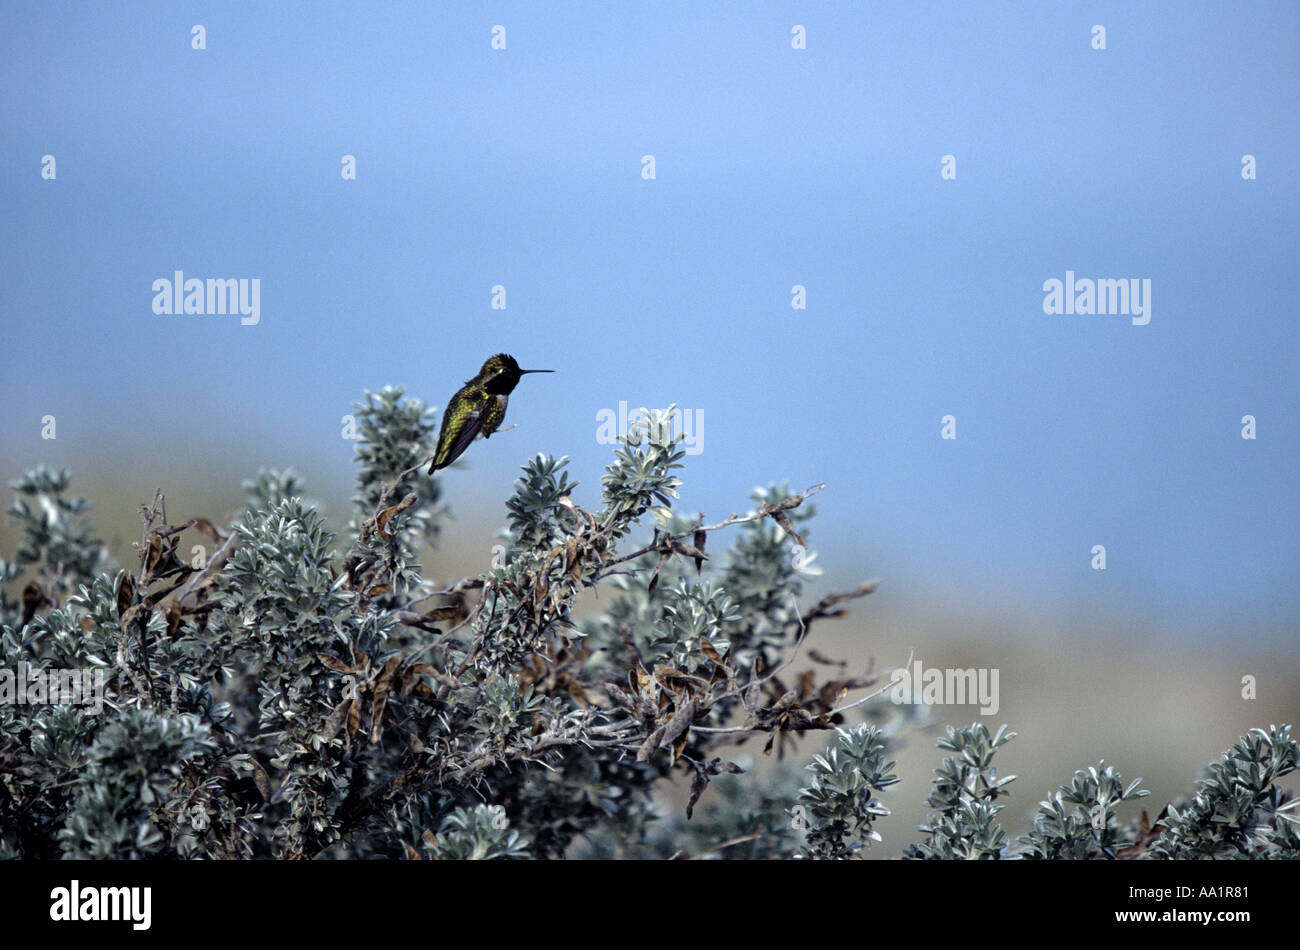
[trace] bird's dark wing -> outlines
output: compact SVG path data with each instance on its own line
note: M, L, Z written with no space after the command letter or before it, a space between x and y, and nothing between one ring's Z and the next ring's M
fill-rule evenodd
M449 432L441 440L430 471L443 468L453 463L459 456L463 454L483 428L485 412L480 408L472 410L468 415L463 426L453 440ZM443 429L447 430L447 420L444 420Z

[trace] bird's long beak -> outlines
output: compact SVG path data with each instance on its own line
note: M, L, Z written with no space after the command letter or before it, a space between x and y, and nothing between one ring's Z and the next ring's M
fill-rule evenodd
M556 371L549 369L531 369L529 370L519 370L520 374L539 373L551 373Z

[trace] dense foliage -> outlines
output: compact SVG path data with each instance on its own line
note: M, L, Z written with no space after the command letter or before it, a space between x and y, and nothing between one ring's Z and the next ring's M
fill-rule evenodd
M265 472L247 483L248 505L224 527L202 517L169 524L161 494L143 509L137 564L111 565L65 472L36 469L12 484L21 539L11 559L0 560L0 670L90 670L102 685L103 708L0 699L0 855L7 857L197 858L312 857L856 857L881 838L874 826L898 780L888 759L900 711L881 699L877 681L807 650L816 667L795 676L791 668L815 624L875 589L872 583L799 607L812 562L803 537L819 485L799 494L776 484L755 492L753 510L712 524L674 511L683 456L664 413L648 413L619 444L601 480L599 511L578 506L565 460L540 455L527 462L507 504L502 544L479 574L443 584L425 579L417 556L445 515L438 478L420 471L437 432L424 405L389 388L359 403L355 514L340 536L310 503L293 473ZM997 818L1014 776L999 778L991 762L1014 734L977 724L949 731L929 799L934 814L904 856L916 858L1299 857L1292 802L1275 782L1296 768L1297 746L1286 727L1252 731L1210 771L1193 795L1127 828L1116 824L1114 805L1144 794L1101 763L1043 801L1030 829L1013 847ZM572 611L579 596L596 589L599 612L578 623ZM795 752L804 733L825 730L825 750ZM706 549L714 532L732 534L721 556ZM737 762L771 764L757 777ZM803 778L793 761L812 755Z

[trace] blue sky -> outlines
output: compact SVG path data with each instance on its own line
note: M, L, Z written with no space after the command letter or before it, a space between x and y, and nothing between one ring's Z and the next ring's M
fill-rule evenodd
M520 429L472 449L446 482L449 499L502 500L521 462L537 450L567 455L591 505L610 449L595 440L600 410L674 402L704 415L704 452L687 460L683 509L725 517L759 481L827 482L812 538L830 572L914 578L916 593L1060 605L1260 635L1294 634L1300 561L1296 318L1300 16L1294 4L824 4L529 4L287 5L7 6L0 22L1 351L0 474L9 479L42 460L72 466L85 481L157 443L182 445L189 465L296 465L313 485L348 482L352 446L339 438L340 418L364 389L397 383L436 406L497 350L557 374L524 379L509 410ZM179 268L189 276L261 279L261 321L153 314L151 283ZM1043 282L1070 271L1081 277L1151 279L1153 318L1043 314ZM1104 576L1088 567L1094 543L1109 552ZM45 413L59 420L56 443L39 438ZM940 417L957 417L957 440L940 439ZM1257 417L1258 439L1239 437L1244 413ZM357 180L340 178L342 155L356 155ZM807 310L791 309L792 285L807 287ZM942 155L956 156L956 180L940 179ZM807 50L791 49L792 25L807 28ZM1092 25L1106 26L1106 50L1090 48ZM495 284L507 287L507 310L490 309ZM506 26L506 50L490 49L493 25ZM192 25L205 26L207 49L191 50ZM1256 156L1258 179L1242 180L1244 154ZM57 179L41 179L43 155L55 155ZM655 155L656 179L641 178L644 154Z

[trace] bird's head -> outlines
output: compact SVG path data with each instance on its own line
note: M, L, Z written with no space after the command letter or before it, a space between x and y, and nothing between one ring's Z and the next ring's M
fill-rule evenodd
M487 390L495 394L508 394L514 389L522 375L530 373L548 373L554 371L549 369L529 370L521 369L515 359L510 355L502 353L488 358L483 365L478 375L478 379Z

